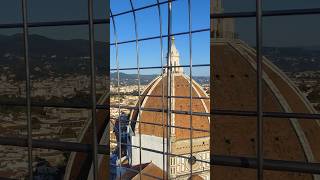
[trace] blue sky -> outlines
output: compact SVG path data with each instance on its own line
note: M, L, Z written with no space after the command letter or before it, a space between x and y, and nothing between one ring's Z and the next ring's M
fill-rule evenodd
M138 34L139 38L142 38L154 36L159 36L160 30L158 11L158 7L154 7L136 12L137 20ZM207 32L195 33L192 37L192 58L193 64L210 64L210 34L208 30ZM140 67L155 66L161 66L160 44L160 40L157 39L139 42ZM192 0L191 3L192 8L191 12L192 16L192 29L195 30L210 28L210 21L209 17L210 11L210 0L200 0L201 4L198 0ZM172 29L173 33L185 32L188 31L188 9L187 0L179 0L172 3ZM115 21L118 37L118 41L134 40L135 38L134 21L132 13L115 17ZM120 68L133 67L137 67L136 54L136 43L120 44L119 47L119 54ZM180 64L185 65L189 65L189 34L183 35L175 36L175 40L176 46L180 53ZM114 14L121 12L126 11L131 9L129 0L117 1L119 0L111 0L111 9ZM161 7L161 11L163 27L162 28L163 34L167 34L167 5L163 4ZM209 67L204 67L200 68L193 68L193 75L202 76L209 76ZM157 1L147 0L134 0L134 7L137 8L154 3ZM111 46L111 68L116 68L115 55L115 46ZM150 70L141 70L141 74L155 74L160 73L161 69L154 69ZM165 57L167 45L167 38L163 38L163 52ZM110 30L111 42L115 41L113 28L111 23ZM138 71L122 71L128 73L135 73ZM185 68L187 74L190 68ZM166 58L162 61L166 63Z

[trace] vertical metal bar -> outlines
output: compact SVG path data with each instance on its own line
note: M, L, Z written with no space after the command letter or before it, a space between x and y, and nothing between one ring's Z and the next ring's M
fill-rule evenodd
M161 9L159 0L157 0L158 13L159 19L159 23L160 41L160 53L161 71L161 82L162 80L161 86L161 90L162 96L161 101L162 113L161 118L162 116L162 133L163 131L162 137L162 141L163 159L163 179L165 179L165 130L164 113L164 78L163 59L163 48L162 25L162 20Z
M115 19L112 13L111 8L110 10L110 15L111 15L114 32L115 39L116 55L116 59L117 83L117 89L118 107L118 118L119 116L118 123L119 137L121 137L122 136L121 131L120 117L121 113L120 96L120 70L119 72L120 67L118 55L118 38L117 31L115 23ZM122 150L121 145L122 145L121 140L121 138L119 138L118 147L119 145L119 163L120 173L119 175L121 180L122 175L121 172L121 168L122 164L121 159L122 153L121 155Z
M171 69L172 71L171 62L171 41L172 19L172 0L169 0L168 3L168 33L167 37L168 41L167 52L167 94L167 135L166 133L167 139L167 179L170 179L170 147L171 127L171 94L172 78L171 80L172 76Z
M261 0L256 0L256 42L257 52L256 56L257 66L257 166L257 178L258 180L262 180L263 178L263 127L262 106L262 5Z
M25 70L26 78L26 100L27 108L26 106L27 116L27 123L28 151L28 163L29 179L33 179L33 169L32 144L32 130L31 111L31 90L30 77L29 58L29 51L28 32L28 17L27 4L27 0L22 0L22 6L23 24L23 28L24 48Z
M142 179L142 173L141 175L142 168L141 163L142 165L142 153L141 146L142 148L141 137L141 117L141 106L140 84L140 60L139 55L138 36L137 21L136 16L136 12L135 12L132 0L130 0L130 3L132 10L134 20L135 32L136 40L135 38L136 48L136 57L137 69L138 87L138 107L139 131L139 163L140 161L139 170L139 174L140 180Z
M93 13L93 0L88 0L88 11L89 27L89 31L90 51L90 56L91 64L90 62L91 68L91 100L92 106L91 110L92 126L92 143L93 149L92 153L93 173L93 179L96 180L98 179L98 171L97 150L97 136L96 109L96 83L95 85L96 78L96 74L95 70L96 66L95 64L94 43L94 34Z
M192 29L191 4L190 0L188 0L188 12L189 36L189 66L190 84L189 86L190 94L189 104L190 108L190 144L190 162L192 162L193 150L193 137L192 120L192 32L191 34ZM192 163L190 166L190 177L192 177L193 170Z

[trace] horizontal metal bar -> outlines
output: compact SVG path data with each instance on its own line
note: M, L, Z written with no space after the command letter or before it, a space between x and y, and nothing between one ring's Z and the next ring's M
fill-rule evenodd
M18 180L16 179L9 178L5 177L1 177L0 175L0 180Z
M292 118L303 119L307 119L311 120L320 119L320 114L299 113L295 113L279 112L263 112L263 117L280 118ZM257 116L257 112L255 111L244 111L226 110L220 110L216 109L211 113L214 115L221 115L240 116Z
M163 109L155 108L145 108L141 107L140 110L145 111L158 112L163 112ZM190 111L171 110L170 111L171 113L180 114L190 115ZM192 115L197 116L210 116L210 113L200 112L194 112L193 110ZM128 106L120 106L121 110L122 109L139 110L139 108L138 107ZM119 108L119 105L112 105L111 103L110 107L113 108ZM168 110L164 110L165 114L167 111Z
M174 128L187 130L191 131L191 130L193 131L206 132L210 133L210 130L201 129L186 127L178 126L168 125L156 123L142 121L134 120L123 120L120 122L130 122L130 123L134 122L144 124L159 126L164 127L170 127ZM117 123L112 123L115 124L119 124Z
M268 159L264 159L264 164L263 169L267 170L282 171L286 171L299 173L305 173L320 174L320 163L310 163L297 161L275 160ZM256 169L257 167L257 160L256 158L244 157L232 156L228 156L214 155L211 159L210 165L228 166L233 167L247 168Z
M39 108L43 107L60 108L64 108L81 109L91 109L91 108L90 104L85 105L83 104L62 104L39 102L31 102L31 107ZM22 102L0 102L0 106L26 106L26 103Z
M114 17L122 15L127 14L134 12L135 12L149 8L150 8L158 6L159 3L159 5L166 4L170 1L162 1L164 2L156 3L152 4L138 8L134 9L131 9L127 11L121 12L116 14L110 15L110 17ZM171 2L172 2L177 0L171 0Z
M135 43L137 40L138 42L143 41L155 39L164 38L168 37L168 35L163 35L161 36L154 36L150 37L142 38L136 40L136 39L125 41L123 41L117 42L117 45L129 43ZM203 32L210 31L210 28L203 28L205 29L201 29L190 31L192 32L191 33L195 34L193 33L198 33ZM187 32L173 33L170 35L172 36L176 36L189 34L190 33L189 31L185 31ZM115 45L115 43L110 43L111 46Z
M65 151L86 152L91 152L92 148L92 144L86 144L74 142L65 142L52 140L46 139L32 139L33 148L52 149L61 151ZM28 145L27 141L27 137L0 137L0 144L3 145L14 146L23 147L27 147ZM100 153L105 154L109 153L109 146L105 145L99 145L98 149Z
M283 171L298 172L305 173L320 174L320 163L310 163L294 161L274 160L268 159L264 159L264 169L268 170ZM92 148L91 144L86 144L70 142L65 142L49 140L38 140L32 139L33 145L34 148L49 149L53 149L63 151L68 151L83 152L90 153ZM257 165L255 158L246 157L228 156L214 155L209 159L211 159L210 164L213 165L226 166L246 168L251 168L255 169ZM27 138L9 137L0 137L0 144L5 145L21 147L27 147ZM109 145L99 145L98 150L99 154L109 155ZM143 148L143 150L150 151L157 153L163 153L159 151L146 148ZM203 161L207 164L209 162ZM182 156L186 159L187 157ZM198 160L199 161L203 162L202 160Z
M305 15L320 14L320 8L313 8L309 9L295 9L283 10L279 10L263 11L262 14L263 17L282 16L301 15ZM248 12L239 12L215 13L210 15L211 20L212 19L221 18L243 18L256 17L256 12L254 11L250 11Z
M263 112L263 117L278 118L294 118L306 120L314 120L319 119L320 121L320 114L304 113L298 113L276 112ZM212 115L229 116L241 116L248 117L257 116L257 113L254 111L245 111L229 110L225 110L215 109L212 111ZM31 102L31 106L34 107L42 107L63 108L85 109L89 109L92 107L88 104L89 105L71 105L59 104L55 104L36 102ZM11 102L0 102L0 106L26 106L26 104L22 102L21 103ZM101 109L118 108L118 105L97 105L97 109ZM156 108L141 108L141 110L145 111L158 112L162 112L162 109ZM206 116L210 116L210 113L198 112L192 112L192 115ZM173 113L180 114L189 114L189 111L183 111L173 110ZM138 109L138 108L130 106L120 106L120 108L125 109Z
M91 151L92 148L91 145L87 144L76 143L72 142L63 142L59 141L47 140L33 139L32 142L32 147L35 148L41 148L58 150L65 151L72 151L83 152L87 152ZM27 137L0 137L0 144L3 145L13 146L26 147L28 146Z
M155 66L143 67L139 67L140 70L141 69L157 69L168 68L183 67L208 67L211 65L209 64L195 64L191 65L187 65L173 66ZM110 69L110 71L125 70L135 70L139 69L137 67L134 67L130 68L120 68L118 69L114 68Z
M44 27L61 26L66 26L83 25L88 25L90 21L86 20L70 20L68 21L60 21L42 22L29 22L28 25L29 28L36 27ZM0 24L0 29L21 28L23 27L23 23L11 23L9 24ZM95 19L94 21L93 19L93 24L107 24L109 23L109 19Z
M278 112L263 112L263 117L283 118L290 118L307 119L312 120L316 119L320 119L320 114L297 113ZM257 112L255 111L245 111L225 110L217 110L217 109L212 111L212 115L219 115L238 116L257 116ZM162 112L162 109L156 108L141 108L141 110L146 111L158 112ZM192 115L199 116L210 116L210 113L202 112L192 112ZM172 113L190 115L190 111L171 110ZM136 107L128 106L121 106L120 108L126 109L137 110L137 108ZM116 108L119 106L114 105L110 105L111 108Z
M152 97L165 98L169 98L184 99L188 99L191 97L189 96L170 96L154 95L147 94L143 95L140 95L140 97ZM210 97L204 97L192 96L192 99L210 99ZM115 94L111 93L110 95L111 97L114 96L118 96L118 94ZM129 96L134 96L139 97L138 95L131 95ZM122 95L121 93L120 96Z
M135 148L151 152L158 154L164 154L166 155L178 157L186 159L190 159L191 157L186 156L177 154L175 154L167 152L159 151L161 150L152 149L140 146L124 143L117 141L110 140L110 142L119 144L128 146L129 147ZM209 164L211 162L203 160L199 159L196 159L197 162L200 162ZM209 152L209 149L208 150Z
M276 160L268 159L264 159L264 164L263 169L269 170L280 171L298 172L305 173L320 174L320 163L311 163L296 161ZM248 157L231 156L213 155L210 159L210 165L235 167L244 168L256 169L257 167L257 162L256 158ZM125 145L136 148L140 148L147 151L161 154L164 152L156 150L132 145L130 144L122 143L120 144ZM164 153L171 156L175 156L183 158L189 159L188 157L165 152ZM205 163L209 163L206 161L197 159L196 161ZM111 142L118 143L115 141L109 141Z

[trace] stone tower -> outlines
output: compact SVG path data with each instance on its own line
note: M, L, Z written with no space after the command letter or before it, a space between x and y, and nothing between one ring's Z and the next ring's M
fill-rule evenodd
M222 18L218 18L214 19L211 19L211 38L218 38L229 39L233 39L235 38L234 19L232 18L226 18L220 19ZM211 14L216 14L223 13L224 11L221 0L211 0L211 5L212 3L211 10Z

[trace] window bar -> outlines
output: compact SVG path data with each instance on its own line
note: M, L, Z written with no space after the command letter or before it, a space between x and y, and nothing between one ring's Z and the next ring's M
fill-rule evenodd
M117 16L123 15L126 14L133 12L139 11L145 9L154 7L158 5L158 4L163 5L161 4L166 4L170 1L163 1L163 2L151 4L152 5L147 5L139 8L133 9L126 11L118 13L113 15L114 17ZM177 0L173 0L171 1L175 1Z
M320 8L311 8L307 9L297 9L281 10L263 11L262 14L263 17L272 16L282 16L301 15L305 15L320 14ZM82 25L86 25L88 24L88 20L71 20L69 21L61 21L39 22L30 22L28 23L28 27L40 27L59 26L67 26ZM210 18L242 18L255 17L257 12L253 11L251 12L235 12L216 14L212 14L211 13ZM0 24L0 29L4 29L15 28L23 27L23 23L10 23L8 24ZM109 19L94 19L94 24L105 24L109 23ZM118 13L120 14L118 15L130 13L131 11L127 12ZM168 2L160 2L160 4L164 4ZM141 9L141 8L137 9L135 10L137 11ZM162 36L165 37L167 36Z
M181 99L188 99L191 97L187 96L164 96L164 98L169 97L175 99L175 98L178 99L178 98ZM154 95L146 94L142 94L141 97L162 97L162 95ZM209 99L209 97L203 97L205 96L200 97L194 96L191 98L196 99ZM116 94L113 93L110 94L111 96ZM137 95L130 95L133 96L139 96ZM192 67L194 67L193 65Z
M46 27L63 26L73 26L84 25L88 25L89 21L87 20L70 20L68 21L58 21L40 22L30 22L28 23L28 27ZM23 23L10 23L8 24L0 24L0 29L4 29L19 28L23 27ZM109 24L109 19L94 19L93 22L95 24Z
M131 147L140 148L145 151L153 152L154 153L160 154L164 153L162 151L149 148L143 147L139 147L139 146L126 143L122 143L122 145L125 145ZM169 155L175 157L179 157L187 160L190 159L190 158L184 155L181 155L167 152L164 154ZM197 162L200 162L210 164L210 161L208 161L200 159L196 159ZM110 142L114 142L116 141L112 141Z
M320 8L308 8L304 9L296 9L280 10L262 11L262 17L281 16L301 15L305 15L320 14ZM256 17L256 12L254 11L251 11L247 12L230 12L217 14L215 13L210 15L210 18L243 18Z
M302 120L311 120L320 119L320 114L308 113L299 113L279 112L263 112L263 117L284 118L296 118ZM219 115L240 116L245 116L249 117L256 116L258 112L254 111L240 111L236 110L220 109L214 109L212 112L213 115ZM53 104L49 103L47 104L39 102L33 102L32 104L31 102L31 107L49 107L58 108L89 109L91 108L90 105L69 105ZM0 106L26 106L26 104L24 103L17 103L8 102L0 104ZM117 108L117 106L112 104L110 105L102 105L98 104L95 109L100 109ZM150 111L161 112L162 109L152 108L142 108L142 110L146 111ZM194 116L210 116L210 113L194 112L193 113ZM187 114L190 112L186 111L182 111L174 110L176 111L172 111L172 113L181 114ZM127 109L137 109L137 108L129 106L122 106L122 108ZM164 96L167 98L177 98L179 97L171 96ZM153 97L160 97L158 96L150 96ZM193 97L194 100L197 97ZM165 112L167 112L166 109ZM180 97L183 98L185 97Z
M193 81L192 76L192 35L191 31L192 29L191 4L190 0L188 0L188 17L189 39L189 73L190 77L189 81L190 85L189 84L190 96L189 102L190 110L190 132L190 157L189 161L191 162L192 160L193 154L193 139L192 114L192 86L193 88L192 79ZM193 164L191 163L190 162L190 176L192 179L193 168Z
M164 68L168 68L168 66L146 66L144 67L140 67L140 69L157 69ZM193 64L193 67L203 67L210 66L210 64ZM135 70L138 68L132 67L128 68L122 68L119 70ZM170 67L189 67L189 65L184 65L174 66L174 65ZM112 71L116 71L118 69L109 69ZM163 38L162 36L161 40Z
M151 37L141 38L137 40L139 41L144 41L149 40L156 39L160 38L160 36L149 36ZM201 29L193 30L192 33L198 33L210 31L210 28L203 28ZM173 33L172 32L170 36L173 36L186 35L190 32L186 31L185 32ZM127 41L122 41L118 42L118 44L122 44L131 43L135 42L136 40L125 40ZM164 35L161 37L165 38L169 37L167 36L169 35ZM115 44L114 43L110 43L111 46Z
M131 9L132 9L133 18L134 22L135 32L136 40L135 38L136 50L136 59L137 69L138 87L138 115L139 121L141 118L141 109L140 86L140 64L139 51L139 47L138 42L139 44L138 37L138 29L137 24L136 13L134 10L134 8L132 0L130 0ZM142 168L141 163L142 165L142 155L141 146L142 148L141 141L141 124L139 123L139 159L140 164L139 167L139 179L141 180L142 178L141 174Z
M268 170L292 172L297 173L297 172L313 174L320 174L320 164L318 163L309 163L298 161L276 160L268 159L264 159L264 169ZM210 156L211 161L211 165L227 166L232 167L248 168L252 169L256 169L257 167L257 162L256 158L249 157L229 156L215 155L211 157Z
M157 0L157 7L158 11L159 23L160 47L160 54L161 72L161 77L162 81L161 86L161 90L162 96L161 101L162 113L161 111L162 123L162 142L163 158L163 162L162 160L163 165L162 170L163 168L163 174L162 176L164 180L166 176L165 175L165 129L164 112L164 97L165 99L164 90L164 74L163 57L163 49L162 24L162 20L161 9L159 0Z
M29 58L29 51L28 32L28 19L27 14L28 16L27 7L27 0L22 0L22 7L23 23L23 27L24 47L24 54L25 64L26 84L26 101L27 121L27 129L28 149L28 163L29 179L33 179L33 165L32 146L32 129L31 110L31 92L30 77Z
M89 29L90 57L91 65L90 63L91 69L91 101L92 105L91 110L92 130L92 147L93 145L92 153L93 173L93 179L96 180L98 179L98 170L97 149L97 135L96 108L96 78L96 74L95 70L96 66L95 62L94 41L94 34L93 13L93 0L88 0L88 11Z
M145 124L158 126L162 126L162 124L160 123L155 123L147 122L132 120L122 120L125 122L132 122L130 123L134 122L142 124ZM170 127L179 129L190 130L190 127L177 126L173 126L169 125L170 126L164 125L166 127ZM193 131L205 132L209 132L209 130L203 129L192 128Z
M167 97L172 96L171 91L171 84L172 86L171 77L172 79L171 70L171 54L170 56L171 50L171 35L172 21L171 23L172 17L172 2L173 1L169 0L168 5L168 29L167 44L168 42L167 51L167 67L168 65L167 74ZM165 178L169 179L171 177L169 176L170 170L170 156L168 152L170 152L171 147L170 146L171 128L169 127L167 127L167 131L166 135L167 141L167 177ZM167 98L167 125L171 125L171 98Z
M121 151L122 153L121 142L121 130L120 117L121 113L120 98L120 72L119 70L120 68L118 54L118 38L117 31L115 23L115 19L112 12L111 7L110 9L110 17L112 18L112 22L114 33L115 38L116 56L115 55L116 61L117 79L117 89L118 105L117 110L118 108L118 136L120 137L117 143L119 147L119 166L120 170L122 167L121 156L122 156ZM121 171L121 169L119 175L120 177L121 180L122 175Z
M257 55L256 53L257 69L257 179L259 180L263 180L263 123L262 100L262 46L262 5L261 0L256 0L256 39Z
M320 174L320 163L312 163L297 161L278 160L268 159L264 159L264 169L278 171L296 172L314 174ZM214 155L210 157L211 161L198 160L198 162L207 163L214 165L245 168L256 169L257 165L257 159L252 157L228 156L218 155ZM71 142L65 142L49 140L43 140L33 139L32 142L34 148L40 148L60 150L62 151L64 150L69 151L84 152L88 153L91 152L92 146L91 144L87 144ZM29 144L27 138L7 137L0 137L0 141L1 141L3 145L7 145L21 147L25 147ZM99 153L108 155L108 149L105 149L109 146L99 145L98 150ZM162 152L155 150L146 148L142 148L142 149L162 154ZM171 154L179 157L180 155ZM181 156L181 158L186 158L185 156Z

